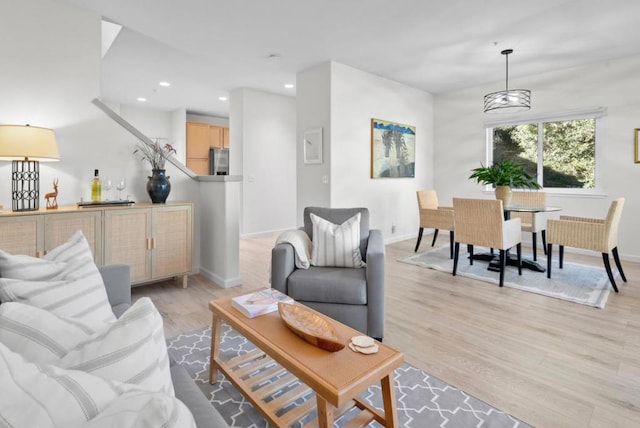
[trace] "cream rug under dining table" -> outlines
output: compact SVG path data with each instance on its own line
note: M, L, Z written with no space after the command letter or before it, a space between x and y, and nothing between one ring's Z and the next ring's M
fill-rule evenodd
M553 259L552 278L547 278L546 273L537 272L526 269L522 269L522 276L518 275L517 267L507 266L504 278L504 286L599 308L604 308L611 289L610 283L603 266L599 267L567 262L565 257L563 269L559 269L557 258ZM451 274L453 267L453 261L449 256L449 247L445 246L436 248L400 259L397 261L433 269ZM488 262L474 260L474 265L469 265L468 253L461 250L467 246L461 246L458 264L457 275L463 276L498 285L499 281L499 273L487 270ZM546 267L546 257L538 257L537 262ZM475 247L474 254L489 250Z

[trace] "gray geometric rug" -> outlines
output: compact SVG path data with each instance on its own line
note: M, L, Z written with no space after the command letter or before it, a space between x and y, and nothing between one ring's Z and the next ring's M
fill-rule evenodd
M406 363L394 372L394 382L399 426L410 428L439 427L451 428L474 427L501 428L530 426L442 381ZM183 365L211 403L220 413L231 427L249 428L268 427L266 421L226 378L218 373L218 381L211 386L208 382L211 328L190 332L167 340L170 355L179 363ZM221 337L220 356L225 360L255 349L254 345L230 327L223 323ZM359 396L375 407L382 410L382 403L380 385L376 384ZM334 423L336 427L341 427L350 418L348 413ZM310 394L302 400L315 399L314 395ZM378 427L378 423L372 422L369 427Z
M546 272L537 272L522 268L522 276L518 275L517 267L507 266L504 278L504 286L599 308L604 308L611 289L611 286L604 267L600 267L564 262L563 269L559 269L557 260L553 259L552 277L547 279ZM452 274L453 265L448 246L409 256L398 261L425 267ZM499 285L499 273L487 270L487 262L475 260L473 265L469 265L468 253L461 248L458 263L457 275L464 276ZM538 256L538 263L546 269L546 257ZM473 253L480 253L489 249L476 248ZM523 253L523 259L528 256Z

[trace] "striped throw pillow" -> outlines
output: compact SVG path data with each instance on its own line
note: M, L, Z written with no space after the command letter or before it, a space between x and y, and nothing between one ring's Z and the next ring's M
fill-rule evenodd
M0 305L0 342L9 347L12 351L20 353L33 363L42 364L56 363L72 349L99 331L107 328L108 324L100 322L93 325L88 324L86 320L59 316L49 311L33 306L15 302L8 302Z
M94 261L89 244L81 231L77 231L67 242L52 250L42 258L38 258L22 255L12 255L0 250L0 302L16 301L44 308L60 315L90 320L95 319L102 321L114 321L115 317L110 306L102 277Z
M8 303L0 305L0 340L14 352L18 352L29 361L40 364L53 364L62 368L78 370L94 374L102 378L135 384L147 390L174 394L169 365L169 361L164 334L162 317L149 298L144 297L136 301L120 318L97 329L80 324L77 319L61 317L37 308L29 308L16 303Z
M311 264L315 266L324 267L339 267L360 268L365 266L360 251L360 220L361 214L359 213L350 218L340 225L332 223L310 212L310 216L313 226L312 257Z
M41 365L29 362L23 357L0 343L0 389L2 396L0 403L0 419L3 425L15 427L37 427L41 428L66 427L112 427L127 428L137 426L187 427L195 427L193 417L184 404L177 399L165 394L145 391L137 386L110 380L106 380L92 374L79 371L62 369L53 365Z
M109 322L116 319L108 302L104 285L97 282L93 282L86 278L81 278L73 280L43 281L34 281L0 278L0 302L18 302L43 308L61 316L74 317L91 321L95 320Z
M110 379L135 384L147 390L167 393L173 396L174 392L170 371L169 360L164 333L162 317L150 299L144 296L138 300L119 318L105 329L93 335L77 345L56 363L60 367L92 373L105 379Z

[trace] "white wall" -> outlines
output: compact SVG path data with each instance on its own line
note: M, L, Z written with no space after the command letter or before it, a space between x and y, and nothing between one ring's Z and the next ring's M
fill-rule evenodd
M431 187L433 180L433 107L432 94L337 63L332 63L331 83L331 204L335 207L362 206L369 208L371 215L371 228L382 229L386 242L412 237L418 232L418 223L416 191ZM416 149L415 178L370 178L371 152L371 118L381 119L416 126ZM396 226L392 234L392 224Z
M225 288L237 285L241 283L239 272L239 241L240 193L241 181L212 181L216 180L232 180L234 177L202 177L199 188L201 224L200 229L202 237L200 248L201 252L200 273Z
M296 201L296 217L297 225L303 225L303 209L308 206L331 206L331 189L329 184L332 180L331 173L331 63L327 62L303 71L297 74L296 85L296 106L297 118L296 141L297 188ZM306 129L323 128L323 164L303 164L303 136ZM327 178L326 184L323 181L323 177Z
M5 124L30 124L54 129L60 153L60 162L41 164L40 190L42 195L49 191L54 177L58 177L60 185L58 199L59 205L74 205L82 198L90 199L90 183L95 168L99 169L102 176L125 177L128 184L122 196L131 195L136 201L149 201L145 185L150 171L149 165L142 165L133 155L136 139L90 102L100 95L101 17L97 14L58 1L46 0L0 1L0 38L7 42L0 45L3 64L0 68L0 121ZM123 108L130 117L147 118L136 125L151 136L171 136L171 114L161 112L144 112L129 108ZM169 200L198 201L198 184L173 167L168 165L167 172L171 176L172 190ZM6 208L11 208L10 181L11 163L0 161L0 203ZM199 261L198 229L196 229L194 264L197 268ZM111 194L114 198L118 192L114 189Z
M2 0L0 4L0 38L4 41L0 46L0 54L3 64L0 68L0 92L2 99L0 106L0 121L4 124L28 124L55 129L61 160L56 163L42 163L40 179L42 195L51 190L53 177L59 177L60 185L59 203L75 203L82 194L90 195L89 183L93 175L93 169L100 167L94 162L74 163L77 149L81 154L86 151L85 147L96 140L104 142L99 133L100 129L91 129L100 112L91 107L90 100L99 94L100 44L100 17L69 6L62 6L49 0L33 0L21 2ZM0 161L0 204L11 208L11 163Z
M298 139L305 129L322 126L324 130L324 165L303 165L301 145L298 145L298 224L302 223L302 211L304 207L312 204L335 207L350 207L361 206L369 208L371 216L371 227L381 229L386 242L409 238L417 235L418 225L416 191L432 187L433 178L433 110L431 94L334 62L323 64L298 75ZM383 119L416 126L416 178L396 178L374 179L370 178L371 146L371 118ZM329 185L323 185L321 177L329 174ZM395 233L391 232L392 224L396 226Z
M172 132L170 142L176 150L176 158L186 166L186 109L182 108L181 109L177 109L171 112L171 123L172 121L171 130Z
M523 117L583 109L598 106L605 107L607 112L598 131L601 137L597 143L598 175L596 179L602 190L596 196L550 195L548 203L562 207L562 214L604 218L612 199L619 197L627 197L620 225L619 246L621 257L640 259L640 241L636 238L640 233L640 228L636 220L640 214L640 198L636 189L640 174L640 164L633 163L634 128L640 127L640 101L634 90L640 87L640 57L628 58L597 63L587 66L525 77L510 82L510 87L523 87L532 90L532 109L517 116ZM454 196L471 197L492 197L491 193L483 193L482 187L468 180L471 170L485 161L485 145L484 122L496 121L499 116L483 114L483 94L500 89L501 81L494 84L440 95L435 98L435 186L440 198L447 202Z
M243 182L242 186L241 235L245 237L266 234L291 228L295 223L296 167L295 159L296 103L295 98L249 89L243 89L232 92L232 97L241 97L242 108L238 117L234 117L234 123L241 128L242 142L242 168ZM238 152L234 146L229 156L237 156ZM236 144L236 140L232 140L231 145Z

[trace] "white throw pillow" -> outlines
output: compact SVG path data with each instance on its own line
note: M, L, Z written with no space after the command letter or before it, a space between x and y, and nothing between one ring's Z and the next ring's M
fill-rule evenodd
M0 403L0 420L3 425L19 428L80 427L159 427L195 427L195 423L188 409L177 399L164 394L145 391L137 386L103 379L97 376L79 371L67 370L51 365L37 365L27 361L21 356L0 343L0 389L2 396Z
M310 218L312 222L313 230L313 244L311 265L325 267L341 267L360 268L365 266L360 251L360 222L361 214L357 213L339 226L311 213Z
M115 322L108 324L107 328L91 336L77 345L56 363L60 367L88 372L109 379L136 384L147 390L163 392L174 396L174 391L170 371L169 360L161 315L148 297L143 297L138 300L119 318Z
M64 316L75 317L89 320L94 319L101 321L114 321L115 317L111 309L102 277L94 262L90 247L81 231L77 231L67 242L52 250L41 259L23 255L12 255L0 250L0 302L15 301L40 307Z
M49 311L33 306L15 302L8 302L0 305L0 342L12 350L26 357L29 361L39 364L56 363L68 353L73 348L99 331L107 328L108 324L95 322L89 324L84 320L68 317L61 317Z
M145 297L140 299L133 305L115 322L105 324L97 330L94 326L81 325L77 319L61 317L43 310L15 303L0 304L0 341L13 351L19 353L29 361L40 364L54 364L62 368L78 370L94 374L102 378L135 384L149 391L157 391L174 395L163 328L162 317L149 298Z
M0 302L18 302L43 308L61 316L73 317L90 321L95 320L110 322L116 320L108 301L104 285L88 282L84 279L48 281L34 281L0 278Z
M87 262L93 262L93 255L89 245L81 230L77 230L74 234L68 241L51 250L41 258L24 255L14 255L0 250L0 276L4 278L8 278L28 280L41 280L64 279L68 274L72 272L71 268L82 261Z

